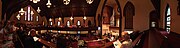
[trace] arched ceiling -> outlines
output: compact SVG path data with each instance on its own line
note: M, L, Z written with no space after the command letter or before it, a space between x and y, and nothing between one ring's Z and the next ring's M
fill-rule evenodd
M93 0L95 1L91 4L89 4L85 1L87 0L71 0L69 4L68 5L64 5L63 2L63 0L50 0L52 4L51 7L52 8L47 8L46 3L49 1L47 0L41 0L40 2L36 3L36 4L32 2L29 0L1 0L2 2L3 9L2 7L3 12L2 10L3 15L6 13L12 14L18 11L23 7L25 7L29 5L31 5L36 11L39 6L41 10L41 12L39 13L41 16L52 17L68 17L73 15L74 16L85 16L83 15L88 16L94 16L96 15L97 7L99 6L100 0Z

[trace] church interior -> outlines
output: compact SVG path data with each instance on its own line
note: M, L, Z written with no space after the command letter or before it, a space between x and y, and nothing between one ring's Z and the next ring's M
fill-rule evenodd
M180 11L180 0L1 0L0 3L0 48L179 48L180 46Z

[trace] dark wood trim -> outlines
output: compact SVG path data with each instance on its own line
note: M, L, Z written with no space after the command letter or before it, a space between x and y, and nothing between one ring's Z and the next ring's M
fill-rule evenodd
M140 34L132 43L132 47L134 47L138 42L141 38L143 34Z
M172 32L171 30L170 35L172 35L176 37L180 38L180 34L179 34L175 32Z
M54 48L58 48L55 46L57 45L53 43L40 38L37 40L43 44L46 44L44 45Z
M110 29L114 29L119 30L119 27L109 27Z
M88 27L76 28L63 27L30 27L28 28L39 30L54 30L67 31L85 31L94 30L98 30L98 27Z
M121 37L122 29L122 14L121 10L122 12L120 4L118 0L115 0L118 6L120 12L118 13L120 13L119 22L120 20L119 25L119 37Z

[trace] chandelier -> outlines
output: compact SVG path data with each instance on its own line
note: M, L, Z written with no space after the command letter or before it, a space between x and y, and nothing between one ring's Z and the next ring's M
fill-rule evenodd
M92 4L94 0L86 0L88 4Z
M24 12L23 8L21 8L20 12L19 10L20 15L24 15L25 10Z
M40 0L29 0L32 1L34 3L40 2Z
M71 0L63 0L63 3L66 5L68 5L70 1Z
M40 7L38 7L37 12L40 13L41 9L40 11Z
M50 0L48 0L48 3L46 4L48 8L50 8L52 4L51 5Z

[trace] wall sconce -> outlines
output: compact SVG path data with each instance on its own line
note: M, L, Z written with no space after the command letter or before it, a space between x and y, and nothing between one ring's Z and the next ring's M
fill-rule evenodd
M85 16L82 18L85 20L88 18Z
M24 12L23 8L21 8L20 12L19 10L20 15L24 15L25 10Z
M83 21L85 25L85 20L88 18L85 16L83 17L84 21Z
M34 3L40 2L40 0L29 0L32 1Z
M70 20L73 20L73 17L71 15Z
M15 17L19 20L20 20L20 16L19 14Z
M60 16L58 20L61 21L62 20Z
M48 8L50 8L52 4L51 5L50 0L48 0L48 3L46 4Z

